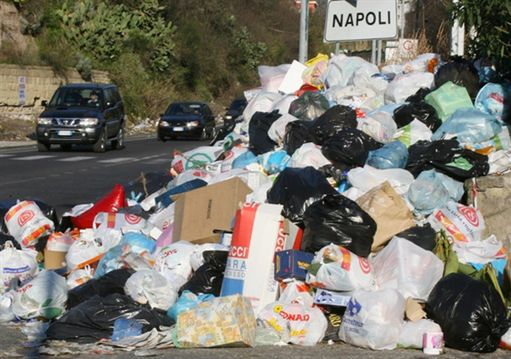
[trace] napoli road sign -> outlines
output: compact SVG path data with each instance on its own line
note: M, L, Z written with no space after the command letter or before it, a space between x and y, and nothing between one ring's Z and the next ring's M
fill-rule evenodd
M397 37L397 0L329 0L325 24L324 39L325 42L353 41L360 40L391 39Z

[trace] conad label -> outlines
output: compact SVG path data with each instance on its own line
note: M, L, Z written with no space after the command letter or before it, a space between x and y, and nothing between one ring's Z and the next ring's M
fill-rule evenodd
M27 210L23 212L18 216L18 220L17 220L20 227L22 227L28 222L32 219L33 219L35 215L33 211L31 210Z
M480 226L479 225L479 218L476 209L472 207L468 206L458 206L458 211L466 218L469 223L476 227Z

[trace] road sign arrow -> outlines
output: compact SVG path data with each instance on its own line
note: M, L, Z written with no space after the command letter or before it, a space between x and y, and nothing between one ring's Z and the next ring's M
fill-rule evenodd
M357 6L357 1L359 0L346 0L346 2L350 4L354 7L356 8Z

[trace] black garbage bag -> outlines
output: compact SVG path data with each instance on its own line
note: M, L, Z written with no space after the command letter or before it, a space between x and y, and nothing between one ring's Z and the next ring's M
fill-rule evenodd
M306 210L303 216L304 226L304 231L301 246L301 250L313 253L330 244L331 243L345 247L352 252L361 257L366 257L370 254L375 232L377 227L376 223L371 216L362 209L357 203L346 197L338 193L333 195L328 195L310 205Z
M290 220L299 226L303 226L303 213L309 205L328 194L333 194L337 193L322 174L314 168L309 166L304 168L286 168L277 177L267 195L267 199L269 203L283 205L283 216Z
M125 293L124 288L125 284L128 279L134 272L133 270L124 268L120 269L114 270L97 279L92 279L81 285L72 289L68 293L68 299L66 305L68 309L72 308L95 296L105 297L113 293L123 294Z
M306 120L311 121L317 118L323 114L330 106L329 102L326 97L317 91L305 91L299 98L295 100L290 104L289 111L290 114L302 120Z
M420 102L424 101L425 97L431 92L431 89L425 87L421 87L416 93L410 96L406 99L406 102Z
M440 66L435 74L435 85L437 88L450 81L458 85L466 88L471 98L475 99L480 88L479 77L477 70L471 62L460 57L453 57L450 61Z
M433 251L436 245L436 232L428 222L422 226L415 226L410 228L395 235L397 237L403 238L408 240L420 247L426 250Z
M221 288L227 261L228 251L203 251L204 264L197 269L189 280L180 290L180 295L184 290L188 290L197 295L202 294L211 294L217 297L220 296Z
M434 107L423 101L418 102L413 102L405 104L399 107L394 110L393 116L398 128L404 127L416 119L420 121L425 124L428 128L432 130L433 132L441 126L442 122L438 116L436 111Z
M286 129L283 141L283 149L286 151L288 155L292 156L294 152L304 144L304 143L313 142L314 140L313 136L310 129L311 121L305 121L299 120L290 122L286 125Z
M315 120L311 122L310 130L314 138L314 144L322 145L333 136L341 130L345 128L356 128L357 126L356 112L351 107L339 105L330 108Z
M166 171L157 171L155 172L141 173L139 177L134 180L130 181L127 185L124 186L126 195L127 198L135 200L139 202L146 198L149 195L164 187L172 180L172 176Z
M330 164L323 166L318 169L325 177L326 179L331 178L335 181L337 185L341 183L343 180L347 180L347 174L348 172L335 167L334 165Z
M49 340L65 340L86 343L94 342L104 338L109 338L112 336L115 320L120 318L133 319L137 319L143 322L142 332L144 333L160 326L169 326L174 323L163 311L152 309L147 306L141 305L133 301L130 297L118 293L114 293L105 297L95 296L83 302L70 310L62 317L56 321L51 323L46 333Z
M21 249L21 245L15 240L15 238L8 234L4 233L0 231L0 250L3 250L7 241L11 241L14 247L19 250Z
M37 199L20 199L19 202L25 200L30 201L34 201L41 210L45 216L53 222L56 227L59 225L59 219L56 211L53 207L42 201ZM3 231L4 233L8 233L4 218L9 209L18 203L18 199L10 199L6 200L0 201L0 231Z
M252 117L249 123L249 147L252 152L257 155L265 153L273 150L277 144L268 136L268 131L271 126L281 115L278 111L274 111L270 113L260 112L256 112Z
M365 133L355 128L348 129L343 129L328 140L322 147L322 154L337 167L343 169L347 169L364 165L368 157L369 152L380 148L384 145L375 140Z
M441 326L444 336L446 346L460 350L474 352L493 352L498 348L501 336L510 328L511 322L506 318L507 310L495 289L489 286L485 282L474 279L466 275L458 273L453 273L440 280L433 289L426 304L426 311L429 318Z
M429 141L419 141L408 148L409 153L408 162L405 168L409 171L416 177L423 171L431 169L435 169L457 180L462 181L474 177L486 176L489 170L488 157L470 150L464 149L460 147L459 142L456 139Z

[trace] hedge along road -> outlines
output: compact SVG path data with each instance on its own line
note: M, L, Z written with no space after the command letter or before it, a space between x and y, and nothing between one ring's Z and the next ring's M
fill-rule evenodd
M150 138L141 138L128 140L124 150L113 150L109 148L106 153L95 153L86 147L77 148L71 151L62 151L57 147L50 152L45 153L37 152L34 146L19 148L6 148L0 150L0 200L29 198L42 200L55 208L59 215L76 204L91 203L108 193L116 183L126 184L140 176L141 172L146 173L154 171L165 171L169 170L174 150L186 151L205 144L208 142L186 141L181 140L163 142L157 141L154 136Z

